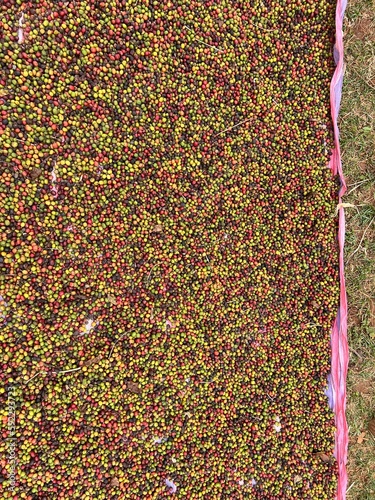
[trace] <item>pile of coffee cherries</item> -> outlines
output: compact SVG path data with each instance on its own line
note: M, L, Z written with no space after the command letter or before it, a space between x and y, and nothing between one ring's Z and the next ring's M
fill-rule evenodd
M0 226L0 335L3 426L0 459L4 498L94 499L260 499L334 499L338 470L333 456L335 425L325 392L330 366L330 333L339 303L336 208L338 185L327 166L332 148L329 89L334 67L334 0L70 0L0 1ZM6 452L10 435L7 387L15 402L15 479L12 487Z

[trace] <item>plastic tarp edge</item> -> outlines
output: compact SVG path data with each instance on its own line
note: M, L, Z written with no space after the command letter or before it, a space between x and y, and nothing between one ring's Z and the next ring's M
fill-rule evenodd
M348 444L348 428L346 418L346 381L349 358L349 353L347 339L347 301L344 271L345 214L344 208L340 205L339 214L338 243L339 247L340 297L339 310L332 329L331 338L331 365L330 388L332 392L336 431L335 440L335 455L338 465L338 480L336 500L345 500L347 487L347 472L346 468ZM334 148L329 165L334 175L339 175L341 182L341 187L339 193L339 203L343 202L342 197L346 191L346 185L342 169L339 139L339 131L337 121L341 99L344 70L343 23L347 0L338 0L336 8L336 40L334 48L334 56L336 67L330 86L330 97L331 113L334 131Z

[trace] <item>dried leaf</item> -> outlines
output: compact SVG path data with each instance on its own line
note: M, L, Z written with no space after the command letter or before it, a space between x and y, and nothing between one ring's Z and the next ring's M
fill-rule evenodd
M339 211L340 208L356 208L356 205L349 203L339 203L336 207L335 215L337 215Z
M368 429L371 434L375 437L375 419L374 419L370 420L370 421L368 425Z
M88 296L81 294L77 294L76 297L77 299L86 300L88 299Z
M294 483L296 484L302 481L303 479L301 476L297 475L295 476L294 477Z
M119 480L115 477L111 479L110 485L113 487L118 487L120 483L119 484Z
M34 167L33 167L30 174L31 179L34 180L38 178L42 173L42 170L40 168Z
M162 232L163 230L163 226L160 224L158 224L154 226L152 230L152 232Z
M367 166L367 160L363 160L358 162L358 165L362 171L366 170Z
M138 394L142 393L141 392L141 390L138 384L134 382L127 382L127 389L131 392Z
M282 427L280 423L275 423L274 426L273 425L275 431L277 432L281 432L281 429Z
M355 437L351 436L349 436L349 441L348 439L349 443L349 447L350 446L354 444L356 444L356 440Z
M176 327L177 325L178 327L178 322L172 319L167 319L166 321L166 325L170 328L172 329Z
M332 461L333 457L330 456L323 452L318 452L314 454L316 456L314 457L320 458L321 461L325 463L330 463Z
M361 432L357 439L357 443L360 444L362 444L364 440L364 438L366 434L365 432Z
M102 355L100 353L100 355L94 358L91 358L83 363L84 364L82 365L87 367L98 362L102 359Z
M116 297L113 295L108 295L107 298L108 302L113 305L115 305L117 302Z
M354 386L354 390L362 394L368 394L372 392L372 387L373 385L371 381L370 380L368 381L364 381L360 382Z

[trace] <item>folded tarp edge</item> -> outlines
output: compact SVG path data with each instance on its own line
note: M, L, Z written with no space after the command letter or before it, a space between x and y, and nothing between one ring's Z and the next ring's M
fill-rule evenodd
M349 357L347 338L347 301L344 271L345 214L344 208L340 205L339 214L338 241L339 249L340 295L339 310L331 334L331 378L336 431L335 440L335 455L338 465L338 480L336 500L345 500L347 487L347 472L346 468L348 444L348 428L346 418L346 382ZM337 121L340 105L344 72L343 22L347 0L338 0L336 8L336 39L334 49L334 56L336 67L330 86L330 99L331 113L334 131L334 148L329 165L334 175L339 175L341 182L341 187L339 193L339 203L343 202L342 197L346 191L346 185L342 169L339 139L339 131Z

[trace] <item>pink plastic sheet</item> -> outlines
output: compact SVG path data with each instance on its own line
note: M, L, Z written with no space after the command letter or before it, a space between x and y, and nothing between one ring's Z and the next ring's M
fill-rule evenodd
M331 374L329 378L328 396L334 409L336 429L335 442L335 455L338 465L339 473L336 500L346 500L347 474L346 467L348 443L348 429L346 419L346 381L349 357L347 338L347 301L345 285L344 266L345 214L340 204L338 237L339 249L340 286L340 301L339 310L331 334ZM347 0L338 0L336 10L336 42L334 48L334 58L336 65L330 88L330 97L331 113L334 130L334 147L329 166L334 174L338 174L341 181L341 186L339 194L339 201L341 205L342 197L346 191L346 185L342 169L339 140L339 133L337 121L340 105L344 72L343 45L343 21Z

